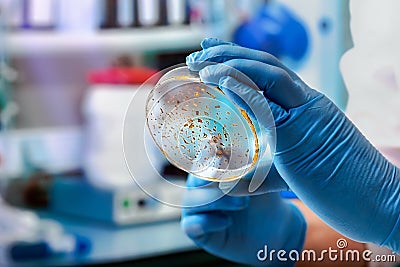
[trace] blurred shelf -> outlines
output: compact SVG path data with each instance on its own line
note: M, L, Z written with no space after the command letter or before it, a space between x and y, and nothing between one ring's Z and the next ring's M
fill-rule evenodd
M106 30L89 33L71 33L52 31L30 31L10 32L6 37L6 46L10 54L19 56L35 54L68 53L91 51L98 52L124 52L128 53L154 51L164 51L189 48L197 48L205 35L205 27L189 25L191 26L164 26L151 28Z

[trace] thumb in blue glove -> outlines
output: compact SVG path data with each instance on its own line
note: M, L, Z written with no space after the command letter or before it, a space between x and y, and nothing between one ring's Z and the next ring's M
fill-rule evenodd
M386 246L399 253L400 249L400 171L380 154L334 104L324 95L310 88L293 72L272 56L260 51L252 50L215 40L205 40L202 45L205 49L187 57L187 65L194 70L200 71L200 77L204 82L218 84L227 80L220 77L235 77L231 70L233 68L249 76L263 92L269 103L275 118L277 141L274 162L275 167L299 198L327 223L345 235L356 240L370 242ZM223 62L223 64L204 66L199 63L204 61Z
M285 254L286 261L280 261L275 256L272 262L263 254L267 245L269 251L273 250L278 251L282 249L288 253L293 250L301 251L304 242L306 226L304 219L299 210L292 204L281 199L278 193L272 193L249 197L234 197L225 195L217 200L213 197L220 191L217 184L204 181L189 174L187 182L187 190L183 204L187 207L183 209L181 224L185 232L196 244L212 254L235 262L254 265L283 266L294 265L293 261Z

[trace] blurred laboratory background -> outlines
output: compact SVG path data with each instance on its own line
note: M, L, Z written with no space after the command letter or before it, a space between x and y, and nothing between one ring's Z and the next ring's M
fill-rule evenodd
M158 202L141 190L131 177L124 159L122 138L125 113L133 96L144 99L133 107L134 113L124 123L136 131L143 131L145 99L143 93L151 89L152 83L142 84L160 70L184 62L187 54L200 49L200 41L205 37L216 37L248 47L266 51L276 56L293 69L312 87L321 90L344 109L347 101L347 94L339 69L340 58L351 45L348 0L304 0L79 0L0 0L0 7L0 266L204 266L237 266L200 251L182 232L179 225L180 209ZM150 169L154 168L165 178L184 185L186 174L166 162L155 147L146 152L152 155L152 165L134 164L142 167L137 178L152 186L160 196L173 202L181 197L179 193L161 186ZM145 155L134 149L145 141L141 135L124 146L132 149L133 161L140 162Z

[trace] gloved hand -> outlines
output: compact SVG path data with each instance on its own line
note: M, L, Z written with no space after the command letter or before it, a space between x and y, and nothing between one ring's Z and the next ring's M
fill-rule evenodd
M210 253L223 258L240 263L255 265L280 266L290 266L294 264L286 254L287 261L281 261L274 255L272 262L264 252L283 249L288 253L292 250L301 251L304 241L306 226L303 216L293 204L282 199L278 193L272 193L249 197L248 196L236 197L222 195L218 200L214 200L216 195L220 195L221 191L216 183L208 182L189 175L187 182L187 191L184 197L183 206L187 207L182 210L182 216L181 225L188 236L198 245Z
M289 186L303 202L326 222L341 233L355 240L373 243L386 246L398 253L400 252L400 171L383 157L367 140L343 113L324 95L308 87L297 75L268 53L248 49L214 39L205 39L202 44L203 50L192 54L186 60L190 69L200 71L200 77L204 82L230 87L234 90L245 86L235 81L236 74L232 67L250 77L263 92L268 101L275 119L277 140L274 162L276 168ZM203 63L208 61L225 63L207 66Z
M239 196L258 195L266 193L279 192L286 191L290 190L288 186L276 169L274 165L272 165L268 172L264 174L264 176L260 178L263 179L261 183L257 182L254 188L256 191L251 190L252 186L249 186L254 178L254 171L241 178L241 179L228 182L219 183L218 186L221 191L232 196ZM263 173L259 173L260 176Z

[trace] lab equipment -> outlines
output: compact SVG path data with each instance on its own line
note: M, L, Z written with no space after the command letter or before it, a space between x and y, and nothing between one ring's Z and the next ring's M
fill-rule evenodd
M145 184L152 188L155 195L169 202L178 202L181 195L178 188L163 188L157 179L166 161L154 144L149 142L147 146L147 154L151 156L151 163L146 156L146 152L141 153L140 147L144 146L146 133L139 127L145 125L145 101L153 85L147 84L142 86L138 85L157 72L152 69L141 67L131 67L127 66L93 70L88 75L88 79L91 85L84 99L82 109L85 120L82 136L84 146L82 163L85 173L85 177L65 177L55 180L51 189L51 208L54 212L105 222L110 224L123 225L152 222L177 218L179 217L179 210L159 203L144 193L138 185L132 179L125 162L123 151L126 145L133 153L133 157L128 158L135 163L134 169L136 181L140 184ZM129 121L130 126L135 136L122 141L124 119ZM132 98L137 99L128 115L124 116Z
M133 8L132 13L132 22L131 27L138 27L140 26L139 15L139 0L133 0L132 7Z
M157 201L136 186L128 186L113 188L102 188L96 187L91 184L85 179L79 179L80 177L70 177L58 177L53 183L50 190L50 199L51 197L50 209L53 213L98 221L110 225L123 226L164 221L169 220L177 220L180 216L180 210L176 208L165 205ZM165 190L161 184L153 183L152 188L157 191L157 195L167 202L175 202L180 201L182 194L177 186L173 190ZM184 180L175 182L184 187Z
M62 226L57 222L52 220L39 218L36 214L31 211L15 208L8 205L0 198L0 212L2 219L0 222L0 264L6 264L12 261L24 260L29 259L50 257L56 254L75 253L80 253L87 252L90 248L90 241L82 237L75 236L65 232Z
M191 19L186 19L189 15L188 0L158 0L154 1L130 0L119 0L118 5L118 17L119 25L123 27L158 26L162 26L172 24L179 25L188 24Z
M202 180L190 174L187 181L187 190L184 200L185 206L192 206L182 210L181 226L188 236L198 245L210 253L229 260L254 266L264 265L271 266L289 266L295 263L289 259L287 261L271 260L264 252L265 245L270 250L278 251L282 249L287 252L294 250L301 252L303 245L306 229L306 223L301 213L293 204L282 199L277 192L255 196L234 197L226 195L217 200L213 201L212 196L219 191L217 184Z
M28 260L48 258L54 256L59 256L63 254L75 254L73 255L83 254L87 253L91 248L90 240L82 236L71 236L64 236L62 241L59 237L51 242L51 243L47 240L39 240L27 242L25 241L18 241L11 244L8 248L9 253L9 258L16 262L20 262Z
M84 98L82 109L83 115L85 119L85 125L83 135L85 142L83 161L83 166L88 180L93 186L103 188L117 188L127 186L135 186L126 167L123 153L122 128L124 121L124 116L127 109L133 96L141 99L141 103L135 105L130 117L130 123L137 125L144 125L145 120L144 111L146 98L152 85L140 86L138 85L157 72L149 68L115 67L109 69L92 71L89 75L91 85ZM145 163L142 163L140 167L141 174L139 179L145 179L149 182L154 182L155 178L151 168L147 168ZM140 132L140 137L134 139L130 139L129 143L132 148L139 147L144 141L144 133ZM154 156L152 164L158 170L162 169L163 162L162 157ZM154 153L158 152L156 147L148 144L148 153ZM136 155L134 160L138 162L142 161L142 155Z
M233 41L242 46L267 52L279 58L289 58L295 61L300 61L306 54L309 47L309 38L307 35L306 25L287 7L283 4L275 1L273 2L266 2L261 6L259 11L253 18L246 20L237 28L233 34Z
M7 28L11 28L13 29L21 27L23 18L22 15L21 1L9 0L4 0L0 3L1 13L0 18L2 21L2 27L6 26Z
M343 234L355 240L383 245L399 253L400 251L399 209L400 205L400 171L383 157L331 100L322 94L312 89L293 72L269 54L236 46L222 42L205 40L207 49L190 57L188 63L192 70L199 70L193 62L201 60L219 60L243 72L256 82L268 100L275 119L277 135L277 142L274 160L275 166L286 182L299 198L327 223ZM223 66L218 64L201 70L200 75L203 81L214 80L231 74Z
M128 0L118 0L118 7L117 12L118 16L117 20L120 27L129 27L133 26L135 19L135 14L137 6L135 6L137 2L138 1Z
M103 4L101 6L100 19L101 19L99 27L102 29L107 29L118 28L118 0L103 0L101 4Z
M23 0L22 14L23 18L22 23L22 28L35 29L50 29L55 27L56 23L56 9L57 11L56 1L52 0Z
M292 57L286 53L279 59L287 66L292 69L313 88L320 90L330 98L337 105L343 110L346 107L348 95L338 66L341 58L344 52L351 47L351 38L348 29L349 18L347 1L329 1L309 0L305 1L289 0L276 0L267 2L266 7L271 19L269 27L283 30L287 21L276 19L280 17L274 12L279 12L278 6L283 6L291 15L302 26L306 32L308 42L305 48L305 54L297 57ZM288 31L286 35L284 32L276 33L281 38L286 40L279 41L282 43L290 42L292 36ZM296 40L291 42L297 45L302 41L295 39ZM302 30L298 28L299 34ZM285 49L279 48L281 52ZM269 32L272 34L272 28Z
M139 16L140 24L143 26L154 26L157 24L159 17L158 18L159 12L159 0L139 0L139 7L138 5L139 11Z
M82 130L76 127L59 127L57 128L19 129L8 130L0 134L0 151L6 155L0 167L0 175L9 178L15 178L30 174L35 170L42 170L51 174L56 174L81 169L82 161Z
M79 33L94 32L98 26L98 20L99 14L98 10L99 2L98 0L82 0L78 2L77 1L63 0L57 0L57 30L64 32L74 32Z
M168 20L169 24L174 25L186 25L190 24L190 11L189 0L170 0L167 13L168 13Z
M158 3L158 19L156 23L157 27L158 26L168 25L168 1L166 0L159 0Z
M262 95L254 88L250 89L254 98L252 102L247 102L239 96L231 92L229 86L219 87L202 83L197 73L189 71L187 66L172 69L163 75L149 94L146 106L147 125L153 139L163 153L171 163L185 171L208 180L224 182L238 179L249 173L262 161L264 168L269 168L272 162L274 129L273 118L269 116L270 120L261 126L256 118L261 113L255 109L254 103L258 104L257 109L263 110L263 118L268 118L269 107Z

